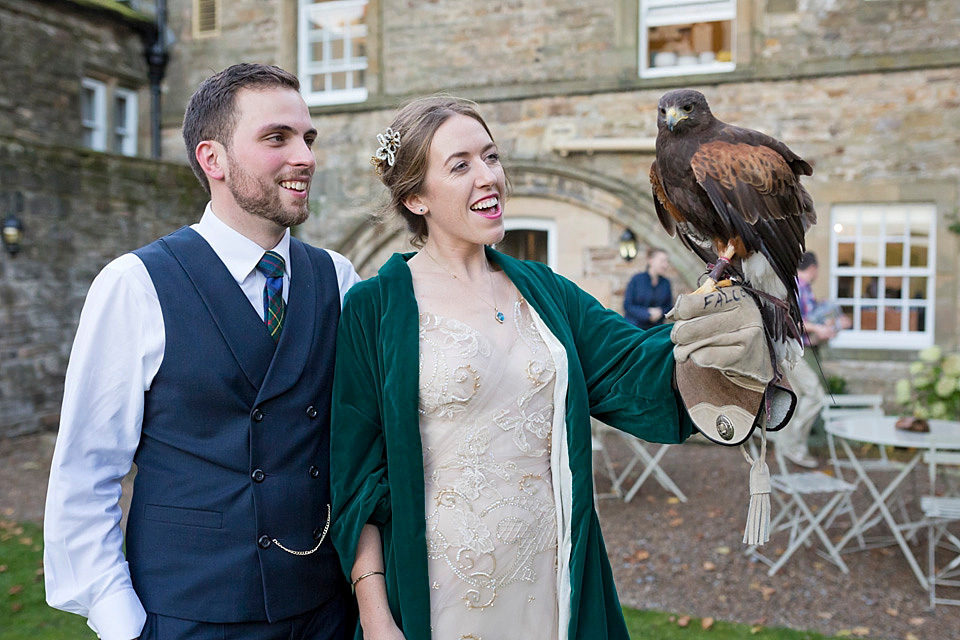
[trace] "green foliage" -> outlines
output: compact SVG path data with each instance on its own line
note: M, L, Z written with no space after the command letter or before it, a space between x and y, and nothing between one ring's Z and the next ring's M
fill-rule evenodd
M828 392L831 394L841 395L846 393L847 385L847 380L840 376L833 375L826 378Z
M899 379L896 384L896 401L902 408L905 415L924 419L937 419L960 420L960 354L956 353L944 354L940 347L934 346L921 350L918 354L918 359L910 365L909 378Z
M42 568L42 534L39 526L32 524L20 524L0 519L0 622L0 640L55 640L95 638L95 634L88 628L82 617L52 609L46 604Z

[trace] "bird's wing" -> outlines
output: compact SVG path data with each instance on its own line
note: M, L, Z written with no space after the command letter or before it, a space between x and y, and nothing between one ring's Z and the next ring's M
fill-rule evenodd
M768 147L739 142L714 140L702 144L691 159L691 166L697 181L707 194L714 208L727 227L735 232L748 252L762 252L771 264L779 279L788 286L795 278L797 265L804 250L804 232L815 219L811 200L790 165L780 153Z
M668 234L672 237L678 234L677 223L685 222L686 218L680 209L668 197L664 188L657 162L652 163L649 177L652 188L656 213L661 224ZM716 253L708 249L682 231L679 234L681 240L685 246L707 264L714 263L717 259Z

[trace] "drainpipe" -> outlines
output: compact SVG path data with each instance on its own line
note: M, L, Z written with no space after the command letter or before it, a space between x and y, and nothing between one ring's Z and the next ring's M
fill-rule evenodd
M153 41L148 44L145 52L151 88L151 123L152 157L158 160L161 156L161 110L161 87L169 57L166 42L167 27L166 23L167 13L166 0L156 0L156 31L153 35Z

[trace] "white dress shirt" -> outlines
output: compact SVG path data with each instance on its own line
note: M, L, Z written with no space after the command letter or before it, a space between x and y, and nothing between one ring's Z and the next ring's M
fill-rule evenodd
M147 614L132 586L122 547L120 496L122 478L129 472L140 439L145 395L161 365L165 344L163 317L156 290L143 262L132 252L119 257L106 266L91 284L81 315L66 374L60 426L50 474L44 521L44 567L47 601L51 606L88 617L88 625L104 640L129 640L140 635ZM218 219L208 204L200 222L192 226L216 252L261 318L264 313L262 295L266 278L255 268L265 250ZM335 265L341 298L360 278L347 258L328 250ZM283 298L287 299L291 277L289 229L274 250L284 258Z

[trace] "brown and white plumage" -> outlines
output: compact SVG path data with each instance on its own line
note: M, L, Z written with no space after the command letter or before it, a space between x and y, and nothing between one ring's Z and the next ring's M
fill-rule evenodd
M714 117L704 96L695 90L684 89L667 92L659 101L656 158L649 174L660 224L672 236L679 234L682 242L708 264L715 263L722 254L733 255L729 269L748 286L781 302L762 304L766 329L780 361L794 362L801 352L800 337L801 318L797 298L796 269L805 247L805 232L817 221L812 199L799 181L801 175L812 175L812 167L780 141L760 132L727 124Z

